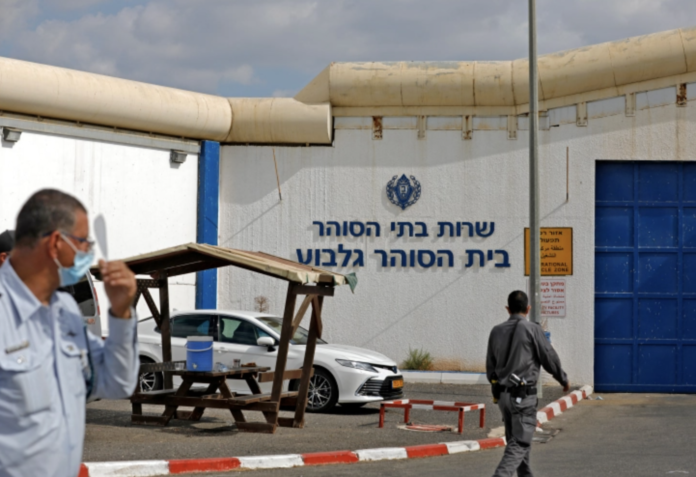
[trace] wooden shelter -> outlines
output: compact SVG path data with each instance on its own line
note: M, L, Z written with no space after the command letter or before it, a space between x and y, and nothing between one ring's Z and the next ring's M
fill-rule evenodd
M316 340L322 336L322 320L321 315L324 297L333 296L335 286L347 284L353 289L357 282L355 275L344 275L295 262L260 252L250 252L203 244L190 243L126 259L126 263L137 276L148 275L149 279L138 278L135 304L142 297L146 302L161 332L163 361L165 365L172 361L168 279L177 276L227 266L235 266L283 280L288 282L288 286L275 371L261 375L261 382L273 381L271 394L245 408L236 400L235 408L263 411L267 423L245 423L243 417L240 423L232 407L230 407L239 429L273 433L278 426L303 428L310 378L312 374ZM286 365L290 340L311 305L312 309L308 340L302 370L287 370ZM298 378L301 382L297 393L282 393L283 381ZM279 418L280 404L285 406L295 403L295 418ZM172 374L164 366L164 389L173 389ZM159 310L150 292L153 287L159 289ZM296 314L297 296L305 296ZM99 279L99 271L96 266L91 272Z

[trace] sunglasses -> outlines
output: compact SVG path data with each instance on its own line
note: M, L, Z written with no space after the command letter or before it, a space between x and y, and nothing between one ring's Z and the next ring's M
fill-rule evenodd
M87 244L88 250L92 250L95 244L95 241L87 238L78 237L66 232L59 230L59 233L64 236L68 237L76 241L81 244ZM44 234L43 237L46 237L52 234L55 231L51 231Z

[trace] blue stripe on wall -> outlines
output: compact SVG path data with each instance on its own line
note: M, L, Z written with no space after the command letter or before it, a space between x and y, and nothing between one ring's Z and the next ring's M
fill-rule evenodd
M211 141L203 141L199 157L198 186L197 235L197 242L213 245L218 245L218 223L219 187L220 143ZM217 305L217 268L197 273L196 284L196 309L215 309Z

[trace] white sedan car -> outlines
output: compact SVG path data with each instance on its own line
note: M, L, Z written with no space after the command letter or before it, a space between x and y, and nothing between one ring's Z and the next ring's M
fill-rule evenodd
M350 346L331 344L318 339L314 361L314 375L310 383L309 396L307 410L315 412L328 411L338 403L345 407L359 407L370 402L397 399L403 397L403 378L394 361L377 352ZM200 310L173 313L171 318L172 354L175 361L186 360L186 337L191 336L213 336L214 361L232 367L233 360L240 359L242 363L254 362L259 366L275 368L282 318L262 313L242 311ZM138 335L141 363L162 362L161 335L154 319L148 318L141 321L138 326ZM286 369L298 369L302 367L308 332L300 326L291 341ZM160 372L141 375L140 383L143 391L162 389L162 378ZM249 390L243 380L228 380L228 384L233 392L248 394ZM283 384L290 390L298 390L300 380L290 380ZM263 392L269 392L273 383L264 383L260 385Z

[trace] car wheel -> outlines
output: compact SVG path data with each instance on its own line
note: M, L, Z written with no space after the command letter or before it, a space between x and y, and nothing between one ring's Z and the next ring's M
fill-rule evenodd
M163 374L160 372L152 372L148 373L141 373L139 376L139 388L140 392L146 392L155 391L163 389ZM146 364L155 363L152 359L141 357L140 360L141 364Z
M306 411L311 412L326 412L332 410L335 406L338 400L338 387L332 375L324 369L315 367L313 376L310 380L307 405Z

